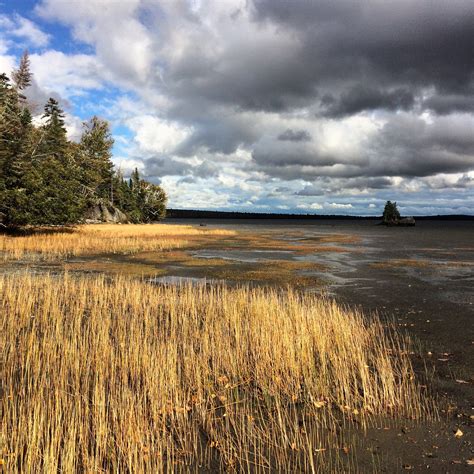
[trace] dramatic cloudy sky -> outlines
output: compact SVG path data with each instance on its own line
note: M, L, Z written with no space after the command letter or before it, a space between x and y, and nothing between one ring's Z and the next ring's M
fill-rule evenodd
M35 82L29 94L38 107L51 95L60 99L68 114L68 131L73 138L80 134L81 121L95 113L112 123L115 140L114 161L126 173L136 165L149 180L162 183L170 196L170 207L230 210L349 214L380 214L385 199L397 199L404 214L474 213L474 0L189 0L0 0L0 70L9 73L26 47L30 50Z

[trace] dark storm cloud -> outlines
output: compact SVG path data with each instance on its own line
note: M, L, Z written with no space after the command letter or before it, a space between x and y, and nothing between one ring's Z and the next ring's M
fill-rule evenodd
M390 176L409 177L424 177L440 173L466 173L474 168L474 117L463 114L432 118L429 122L411 113L399 113L389 117L384 126L366 140L361 154L324 153L310 143L300 142L276 142L269 140L262 140L254 148L252 156L254 165L269 176L287 180L302 179L310 180L318 177L345 178L345 182L335 182L336 186L326 186L322 190L330 192L340 187L362 189L379 189L391 185Z
M372 175L385 175L410 177L419 176L427 176L438 173L448 173L465 172L474 168L474 121L472 117L468 118L462 115L451 117L440 117L427 124L423 119L409 115L399 115L391 118L382 129L371 144L372 161L371 166Z
M195 178L209 178L218 175L218 168L215 164L204 161L202 164L196 165L174 159L165 155L160 156L152 156L144 159L146 166L146 171L145 175L150 177L157 176L192 176Z
M407 110L413 107L414 103L414 96L410 91L404 88L399 88L385 91L366 87L362 85L357 85L342 94L338 100L333 97L328 95L323 98L322 103L324 110L324 115L332 117L341 117L356 114L368 110L372 110L383 109L392 111L401 110Z
M427 109L429 109L440 115L448 115L454 112L474 112L474 91L473 89L470 96L459 94L449 94L445 95L439 94L427 99L423 102L423 106Z
M434 85L438 90L466 92L472 83L474 39L474 8L471 0L431 0L387 2L342 1L322 0L318 1L254 0L255 16L256 21L278 24L282 27L290 29L300 39L302 46L302 59L305 58L315 80L322 85L325 81L360 82L366 81L393 86L421 86Z
M306 106L323 96L335 98L333 107L327 112L335 116L382 108L408 110L422 88L433 87L441 94L456 94L468 98L473 93L474 8L471 0L400 0L396 2L370 2L358 0L292 0L254 0L249 7L254 22L260 29L257 37L243 33L238 42L228 41L224 31L217 49L214 35L205 36L175 57L164 73L167 90L178 99L188 103L198 98L217 104L224 104L246 110L280 112ZM242 14L235 15L235 23L241 22ZM265 36L262 32L274 32L273 36Z
M335 165L339 161L338 157L320 153L303 145L299 145L298 142L294 143L281 142L275 144L264 142L255 146L252 155L253 161L258 164L263 166L267 165L284 166L288 165L297 166L315 166L322 167Z
M192 121L186 118L187 122L192 125L193 131L191 135L177 147L175 151L177 155L184 156L191 156L200 152L201 149L205 149L211 153L219 153L230 154L236 151L239 146L252 144L256 141L259 135L254 125L247 120L242 119L237 115L233 116L215 116L210 114L205 118L197 118ZM181 109L178 116L183 117L183 112Z
M287 129L279 135L278 136L278 140L283 141L292 141L296 142L305 141L311 141L311 135L305 130L299 130Z
M193 13L191 17L180 10L189 8L186 1L173 8L180 20L174 20L190 35L187 42L179 42L179 54L171 55L160 76L160 87L173 101L169 114L173 118L194 130L175 152L180 156L193 156L201 153L230 155L240 148L248 150L252 157L253 171L282 179L300 179L310 176L346 177L425 176L435 173L465 172L472 169L472 138L466 133L462 121L440 123L437 116L474 111L474 11L472 0L400 0L396 2L280 0L254 0L243 10L229 12L227 18L212 18L220 23L217 29L210 28ZM325 137L298 127L281 128L281 124L267 125L260 114L269 112L283 120L301 111L317 120L339 121L365 112L380 111L387 125L366 139L363 151L323 147ZM418 117L423 110L430 110L435 116L435 125L426 125ZM181 17L193 19L181 24Z

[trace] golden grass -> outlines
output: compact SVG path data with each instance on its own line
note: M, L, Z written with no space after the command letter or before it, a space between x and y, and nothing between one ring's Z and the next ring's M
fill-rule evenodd
M233 231L217 229L201 229L188 225L169 225L165 224L143 225L115 225L100 224L78 226L74 229L61 232L49 232L45 229L27 236L16 236L0 235L0 257L4 260L18 260L24 258L40 260L52 260L74 256L91 255L106 253L114 253L129 254L144 251L158 251L179 248L187 245L188 241L205 236L213 236L217 237L234 235Z
M425 259L397 259L393 260L389 260L381 262L377 262L369 264L370 267L383 269L386 268L391 268L410 267L414 268L443 267L468 267L473 266L473 262L455 261L433 261Z
M345 449L353 450L340 427L357 423L364 428L377 416L423 417L429 410L416 385L405 342L395 332L387 332L377 319L366 320L358 312L343 310L331 301L293 292L204 286L163 287L125 278L54 276L0 275L1 349L3 361L0 367L2 424L0 429L1 455L7 472L131 472L135 473L193 471L203 468L244 472L347 472Z

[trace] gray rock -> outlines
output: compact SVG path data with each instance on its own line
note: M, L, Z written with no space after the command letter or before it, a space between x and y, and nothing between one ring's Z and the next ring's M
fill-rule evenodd
M398 225L407 226L415 226L416 223L414 217L404 217L406 218L402 218L398 221Z
M87 223L98 223L102 222L117 223L127 223L128 219L126 215L120 210L109 203L105 203L104 201L100 201L88 209L85 214L84 221Z

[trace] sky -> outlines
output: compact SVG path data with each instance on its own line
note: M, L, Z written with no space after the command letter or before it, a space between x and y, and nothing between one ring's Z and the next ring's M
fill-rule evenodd
M59 99L66 112L69 137L78 140L83 122L95 114L110 121L115 140L113 161L127 175L136 166L145 178L166 188L170 208L263 212L369 215L380 215L386 200L396 200L403 215L451 214L474 214L474 2L469 0L175 0L0 0L0 71L10 74L25 49L29 49L34 82L28 93L39 117L43 105L50 96Z

